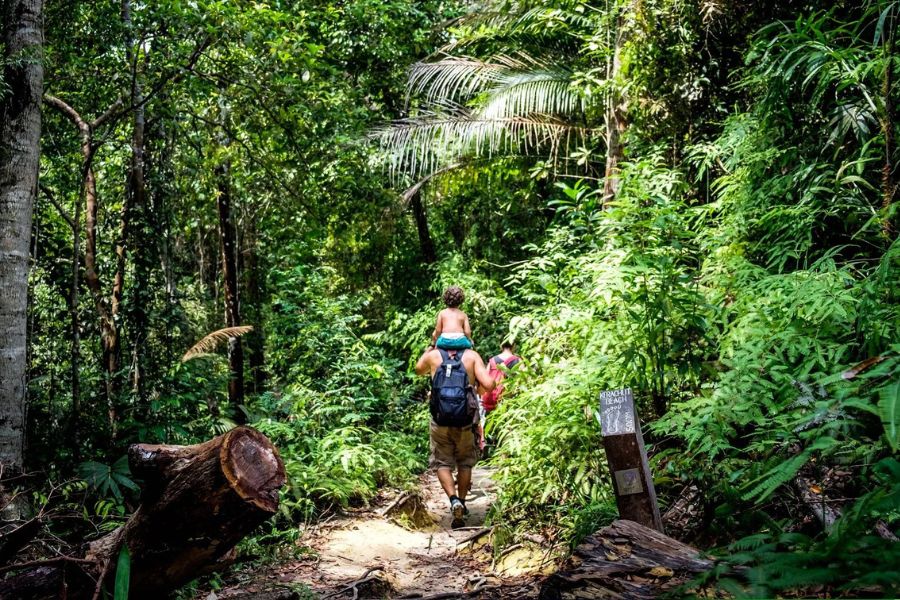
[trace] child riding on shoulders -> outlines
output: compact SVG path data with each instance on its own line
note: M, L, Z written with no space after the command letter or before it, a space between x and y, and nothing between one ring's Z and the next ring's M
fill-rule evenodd
M432 337L432 345L438 348L446 350L460 350L473 348L471 337L471 330L468 317L459 307L463 302L465 297L462 289L458 286L450 286L443 294L443 301L447 307L438 313Z

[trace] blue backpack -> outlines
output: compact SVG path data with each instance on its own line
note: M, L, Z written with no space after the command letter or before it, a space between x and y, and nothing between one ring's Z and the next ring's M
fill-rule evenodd
M455 351L452 357L447 350L439 349L442 359L442 363L435 373L432 382L432 389L430 405L431 414L434 421L438 426L461 427L471 426L474 422L477 411L477 397L473 403L470 396L474 397L474 393L470 394L470 389L467 372L462 362L462 357L466 350Z

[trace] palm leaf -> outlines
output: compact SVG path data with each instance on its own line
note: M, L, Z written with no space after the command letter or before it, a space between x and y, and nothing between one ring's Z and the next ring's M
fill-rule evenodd
M239 326L235 327L224 328L213 332L205 336L187 351L180 361L185 362L202 355L208 354L214 351L220 343L225 343L229 338L239 337L253 330L253 326Z
M465 57L448 56L438 61L414 63L408 70L407 97L418 96L428 103L464 100L482 91L490 84L502 81L503 77L512 73L537 69L546 67L541 62L523 53L519 53L517 57L498 54L487 60Z
M457 25L464 31L464 35L459 35L444 48L445 51L478 44L483 41L488 41L494 44L502 40L523 42L535 45L548 42L557 44L567 38L560 33L570 33L572 29L584 32L594 31L597 27L597 14L588 11L578 12L557 6L547 7L544 3L510 2L504 4L501 9L481 6L475 8L468 14L457 20Z
M573 120L583 114L583 104L581 98L571 88L571 73L563 68L536 70L504 74L499 79L497 84L489 92L489 97L485 105L478 109L478 116L487 119L507 118L532 114L559 115Z
M553 116L536 114L501 118L483 118L465 109L459 108L448 115L436 113L395 122L391 126L375 132L374 136L386 152L390 172L395 178L403 173L416 177L427 175L449 164L470 156L493 157L503 154L543 155L555 163L561 149L570 147L576 142L582 143L591 130L573 125Z
M501 74L510 70L514 66L496 62L491 62L465 57L448 57L436 62L416 62L408 70L407 97L420 96L427 102L435 102L450 99L466 98L480 91L487 84L498 79Z

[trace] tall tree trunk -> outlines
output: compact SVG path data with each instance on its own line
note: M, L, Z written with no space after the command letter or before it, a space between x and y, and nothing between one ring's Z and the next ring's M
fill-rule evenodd
M248 352L248 362L251 378L250 384L254 393L261 393L265 386L266 375L264 359L264 332L262 320L263 314L262 306L264 301L263 287L266 283L259 264L258 244L257 237L258 233L254 216L246 215L246 231L244 239L243 263L244 267L243 272L246 278L245 293L244 297L246 301L243 306L245 316L254 327L253 331L246 335Z
M42 48L43 42L43 0L7 0L0 3L3 10L3 80L9 90L0 99L0 464L7 468L21 469L24 459L27 360L26 355L26 333L29 259L33 208L38 185L41 121L40 105L43 88Z
M140 58L136 56L133 60L134 68L132 92L132 103L135 107L133 113L133 126L131 146L131 163L129 172L128 189L130 200L127 204L132 214L126 217L126 222L123 226L123 238L126 224L131 227L130 236L142 250L143 260L139 260L139 256L134 256L136 279L143 281L149 280L149 262L153 240L138 238L139 228L135 227L135 216L142 218L139 222L145 224L147 220L147 202L144 146L146 122L145 109L141 80ZM137 399L143 395L142 373L143 359L143 345L146 338L147 316L145 308L149 302L149 289L145 287L133 290L129 309L132 316L133 330L130 335L133 346L132 389ZM124 278L126 245L124 239L122 245L116 248L122 262L119 272ZM117 291L120 298L125 283L117 281Z
M410 196L410 206L412 210L418 234L421 249L424 261L428 264L433 264L437 260L435 248L431 237L426 214L424 206L421 200L420 193L417 191Z
M80 440L81 406L80 377L80 317L79 313L80 305L80 232L82 199L78 196L74 203L74 211L71 216L49 190L40 185L47 198L54 206L70 227L72 234L72 256L69 295L68 299L69 309L71 338L70 349L70 389L72 409L67 432L68 442L72 450L74 459L79 460Z
M61 113L76 126L80 134L82 162L81 166L82 190L84 197L86 217L85 236L85 282L91 294L99 318L100 326L102 354L102 365L105 375L105 390L109 424L114 435L116 421L115 400L116 389L113 375L119 371L115 350L118 344L119 335L116 317L118 310L117 302L111 308L105 298L97 266L97 222L99 202L95 175L91 164L96 150L93 144L93 132L111 118L122 102L117 100L100 117L89 123L73 108L61 99L49 95L44 97L44 102ZM80 210L76 210L77 218L76 223L80 225ZM73 285L77 288L77 274L75 272Z
M226 327L235 327L241 325L238 289L236 238L236 230L232 217L232 201L230 179L230 161L227 160L216 168L218 217L222 264ZM240 338L230 337L228 343L228 358L230 373L228 389L230 405L235 409L236 419L240 422L245 421L240 406L243 402L244 391L243 372L243 352Z
M72 224L72 262L70 288L70 303L71 351L70 362L71 380L72 414L70 425L70 441L73 455L77 461L80 457L81 412L80 361L81 348L80 341L80 270L81 252L80 245L82 209L81 198L75 200Z
M128 182L125 199L121 212L120 223L116 245L116 268L111 295L111 311L115 325L115 319L121 311L127 263L127 248L132 212L135 206L142 207L145 202L145 188L143 164L143 152L145 121L145 111L141 80L140 52L132 20L132 0L121 0L121 15L126 37L125 42L126 56L131 72L132 79L130 97L132 117L131 160L128 173ZM109 418L113 437L115 438L118 418L116 406L121 366L121 330L116 326L114 332L104 350L107 368L108 402ZM133 387L139 387L140 376L136 365L132 381ZM139 303L135 303L138 311L143 310Z
M619 78L621 74L621 56L626 40L625 8L621 8L616 20L615 40L612 56L607 65L607 79L613 83L610 90L607 94L605 119L607 148L604 185L603 202L607 203L615 198L620 186L619 172L621 163L624 159L624 147L622 138L627 126L625 100L619 88Z
M892 96L893 80L893 24L891 21L884 35L884 59L885 65L884 69L882 90L884 109L881 121L885 156L882 171L882 206L885 216L883 224L883 231L886 236L892 237L894 229L889 214L897 186L895 182L893 156L895 149L895 137L894 133L895 121L895 110Z

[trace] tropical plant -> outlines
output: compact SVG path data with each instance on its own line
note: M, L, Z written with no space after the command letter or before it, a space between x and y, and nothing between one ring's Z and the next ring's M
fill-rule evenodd
M409 70L407 94L413 114L373 133L385 152L390 171L396 179L403 175L419 179L469 160L490 159L500 155L519 154L544 158L557 169L579 147L589 147L594 143L592 125L588 118L590 97L579 93L574 84L573 64L554 52L560 39L577 39L596 25L582 5L579 12L564 4L552 7L532 7L526 4L503 7L504 12L482 14L462 22L458 38L432 60L415 63ZM484 59L450 53L475 46L494 46ZM557 39L557 43L536 43L530 34L538 30ZM486 44L488 35L495 40L496 44ZM540 27L552 22L556 27Z

